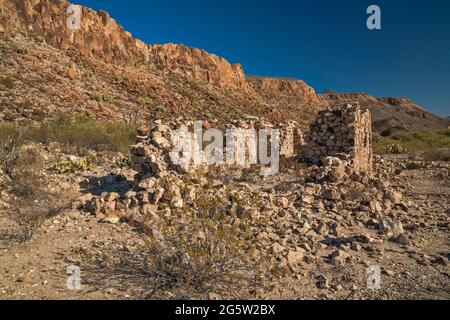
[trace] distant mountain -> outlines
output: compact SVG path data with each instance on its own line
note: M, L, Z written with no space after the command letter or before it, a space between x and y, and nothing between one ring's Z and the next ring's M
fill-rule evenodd
M391 97L376 98L364 93L349 93L345 94L333 93L327 93L319 95L331 103L342 103L355 101L360 103L362 107L370 110L372 114L374 131L382 135L387 136L399 131L419 130L440 129L444 129L450 127L450 122L448 118L447 119L430 113L407 98Z

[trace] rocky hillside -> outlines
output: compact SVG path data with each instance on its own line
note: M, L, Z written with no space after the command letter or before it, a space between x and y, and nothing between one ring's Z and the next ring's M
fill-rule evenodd
M333 94L317 95L313 89L301 80L260 77L246 77L241 64L231 64L224 59L200 49L192 48L179 44L149 45L135 39L102 10L98 12L82 7L81 30L71 30L66 27L68 1L34 0L0 0L0 120L8 122L18 122L41 121L61 112L84 114L106 119L147 121L154 118L177 117L223 122L249 115L264 117L275 122L294 119L306 127L321 108L330 104L356 100L373 112L376 132L388 134L391 130L448 127L450 121L442 119L402 101L383 99L378 100L365 94L337 95Z

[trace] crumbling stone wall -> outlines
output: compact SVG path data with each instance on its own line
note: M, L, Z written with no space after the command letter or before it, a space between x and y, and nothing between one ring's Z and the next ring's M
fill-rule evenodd
M319 113L315 121L311 126L310 131L306 137L306 143L307 147L302 151L302 157L317 164L322 164L327 157L344 157L349 159L352 169L357 172L371 174L373 167L372 136L371 116L370 111L363 111L358 104L348 104L325 108Z
M200 169L207 169L206 161L202 161L202 165L188 164L190 165L177 164L172 157L171 153L174 151L173 140L173 132L183 127L188 128L193 137L192 142L197 139L194 133L194 122L178 119L174 121L165 123L160 120L155 121L149 128L141 128L138 133L138 143L130 148L132 157L133 169L138 172L136 179L138 183L152 177L164 177L170 171L175 171L183 174ZM258 138L258 131L262 129L270 130L268 129L280 129L280 156L286 158L298 156L298 147L304 143L302 134L297 123L293 121L276 126L262 119L256 118L247 120L241 120L233 121L228 127L223 130L224 138L227 129L254 129L256 134L256 138ZM227 163L227 144L224 140L224 163ZM200 160L205 160L203 152L199 151ZM241 166L246 167L257 163L245 163ZM236 145L243 142L236 139L232 143ZM259 145L256 140L256 147ZM251 147L250 143L246 146ZM207 130L204 126L203 130ZM268 138L270 142L270 134ZM270 143L268 147L270 151ZM246 161L250 159L246 157Z

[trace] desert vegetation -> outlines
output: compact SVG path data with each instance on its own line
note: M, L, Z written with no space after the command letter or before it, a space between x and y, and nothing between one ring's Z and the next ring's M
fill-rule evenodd
M23 139L31 142L47 144L51 142L57 142L76 152L80 152L84 149L99 151L105 150L110 151L126 152L135 139L136 133L136 126L133 124L127 124L120 122L96 120L88 116L72 116L61 114L51 121L35 126L31 126L23 135ZM0 141L5 141L11 136L17 135L20 131L20 127L12 124L0 124Z
M20 241L29 241L44 221L56 215L69 206L74 199L74 195L70 191L68 187L64 187L58 184L51 186L46 179L44 172L44 160L39 149L31 146L24 146L22 142L24 132L22 131L16 135L10 137L7 141L0 143L0 172L5 173L0 181L0 186L2 190L0 205L0 213L6 216L9 220L13 222L16 228L13 233L13 238Z
M376 153L383 154L397 154L418 153L422 153L427 159L446 160L446 153L448 155L448 148L450 148L450 129L445 130L430 131L419 131L399 132L389 137L376 137L374 143L374 149Z

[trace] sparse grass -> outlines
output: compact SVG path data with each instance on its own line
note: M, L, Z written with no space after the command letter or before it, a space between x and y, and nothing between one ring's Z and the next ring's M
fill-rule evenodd
M119 122L96 120L86 117L75 117L64 115L60 115L54 120L48 123L44 123L37 127L30 127L24 136L24 139L36 142L47 144L50 142L58 142L77 151L84 149L99 151L107 151L127 152L130 145L135 142L136 132L136 127L132 124L127 124ZM20 131L17 126L6 124L0 124L0 141L4 141L12 134L16 134Z
M376 153L388 153L392 151L391 153L413 153L423 151L437 150L443 148L450 148L450 128L445 130L433 131L421 131L399 132L389 137L379 137L374 140L374 149ZM388 146L398 146L395 148ZM396 152L400 150L403 152Z

